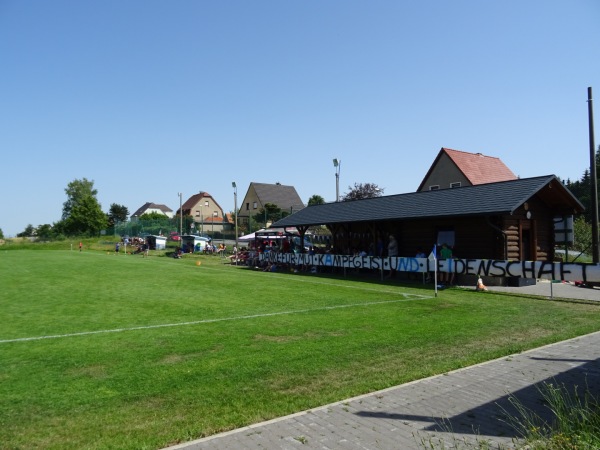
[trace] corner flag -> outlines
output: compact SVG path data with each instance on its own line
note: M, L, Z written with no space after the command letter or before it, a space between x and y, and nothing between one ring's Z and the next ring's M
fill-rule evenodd
M429 260L436 260L437 258L436 249L436 245L434 244L432 251L428 257Z
M437 259L436 244L434 244L432 251L429 256L428 260L433 262L434 270L434 281L435 297L437 297L437 289L438 291L437 282Z

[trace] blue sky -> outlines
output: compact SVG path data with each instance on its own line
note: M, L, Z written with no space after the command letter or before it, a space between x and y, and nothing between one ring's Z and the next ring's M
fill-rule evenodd
M596 0L418 1L271 1L39 0L0 0L0 80L1 228L8 237L32 226L59 221L68 182L84 178L93 180L104 212L114 203L127 206L131 214L146 202L163 203L176 211L181 191L184 199L200 191L208 191L227 212L234 209L232 181L236 181L240 203L250 182L293 184L304 202L316 193L329 201L335 200L335 173L332 158L341 159L340 190L344 194L353 183L377 183L389 195L415 191L442 146L501 158L518 177L554 174L564 179L578 180L589 165L587 87L600 99L600 3Z

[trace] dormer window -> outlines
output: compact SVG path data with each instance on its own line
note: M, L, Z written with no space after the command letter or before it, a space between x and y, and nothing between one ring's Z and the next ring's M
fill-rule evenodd
M461 187L461 182L452 182L454 183L450 183L450 188L456 188Z
M439 185L431 185L433 186L429 186L429 190L431 191L438 190L440 189Z

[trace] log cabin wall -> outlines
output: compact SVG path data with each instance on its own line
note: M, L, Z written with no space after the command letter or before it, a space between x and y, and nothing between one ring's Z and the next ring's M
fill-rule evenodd
M554 236L553 217L546 206L539 199L532 198L522 207L516 210L513 215L504 217L503 221L503 225L507 238L508 260L553 260ZM529 218L527 215L528 211L530 214Z
M511 215L455 217L443 219L428 219L376 222L351 222L330 227L335 238L334 244L338 252L348 254L363 250L377 257L378 240L381 239L385 257L390 234L395 234L399 244L399 255L407 257L414 256L419 248L428 255L436 241L439 230L453 230L455 238L453 252L455 257L470 259L521 260L552 260L554 240L553 219L552 215L542 202L531 198L526 207L521 207ZM527 212L531 212L531 218L527 218Z
M521 228L520 227L520 219L515 217L509 216L504 219L504 224L503 226L506 237L507 243L506 245L507 251L506 259L511 260L519 260L521 256L520 239Z

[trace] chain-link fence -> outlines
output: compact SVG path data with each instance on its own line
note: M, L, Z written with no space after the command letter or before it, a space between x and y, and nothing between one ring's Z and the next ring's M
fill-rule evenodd
M169 218L150 220L136 220L116 223L111 229L107 230L107 235L137 237L143 237L147 235L168 236L180 234L180 220L178 216L171 219ZM213 226L204 224L204 226L195 222L191 216L184 216L181 224L182 226L184 235L193 234L206 236L216 240L230 239L235 240L235 229L219 229L215 230ZM225 224L229 228L229 224Z

